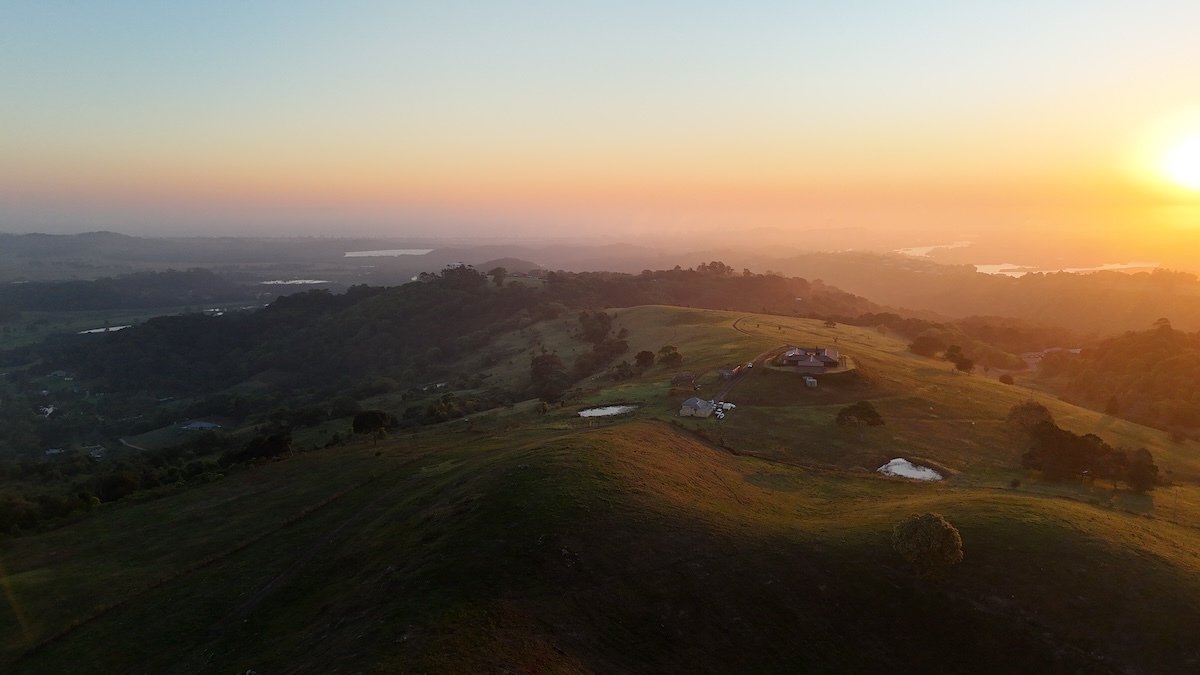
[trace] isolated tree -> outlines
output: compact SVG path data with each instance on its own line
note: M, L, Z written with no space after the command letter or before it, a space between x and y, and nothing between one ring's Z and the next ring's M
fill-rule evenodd
M508 275L507 271L504 267L498 266L489 271L487 274L492 277L495 286L502 287L504 281Z
M397 418L383 410L374 409L359 412L354 416L352 427L354 433L360 435L372 434L375 443L386 434L386 429L397 425Z
M946 349L946 344L940 339L932 335L919 335L908 346L908 350L913 353L923 356L931 358L942 352Z
M928 512L920 515L913 514L896 525L893 530L893 547L900 556L923 576L934 576L963 561L962 539L958 530L939 514Z
M666 345L659 350L658 358L658 362L669 367L674 367L679 365L683 362L683 357L678 351L676 347L672 345Z
M1048 409L1040 403L1031 399L1015 405L1011 408L1005 420L1008 426L1016 435L1027 438L1035 426L1041 422L1048 422L1053 424L1054 420L1052 415Z
M975 364L973 360L965 357L960 357L955 363L956 370L968 373L968 374L974 370Z
M654 353L647 350L642 350L635 355L635 363L638 368L646 369L654 365L655 357Z
M824 321L824 326L828 328L837 328L837 322L831 319L829 319Z
M286 454L292 454L292 437L290 431L286 429L280 429L270 433L259 434L251 440L241 454L241 459L252 459L260 457L277 457Z
M604 340L611 330L612 321L612 317L604 312L598 311L593 314L583 310L578 317L581 328L581 337L586 341L596 343Z
M867 401L861 401L840 410L836 418L836 425L844 427L854 427L860 429L866 426L879 426L884 424L884 420L872 404Z
M1119 402L1115 395L1109 398L1104 409L1104 413L1109 416L1114 416L1118 415L1120 409Z
M999 382L1007 385L1011 385L1015 383L1015 381L1011 374L1005 373L999 376Z
M555 354L541 354L531 359L530 374L534 391L542 401L551 402L557 401L569 383L565 367L560 358Z
M1151 453L1146 448L1139 448L1131 454L1125 477L1125 482L1133 490L1140 493L1150 491L1157 484L1159 468L1154 464Z

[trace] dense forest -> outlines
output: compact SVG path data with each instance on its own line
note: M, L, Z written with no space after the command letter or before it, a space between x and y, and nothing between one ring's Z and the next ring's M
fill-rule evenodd
M1106 337L1128 330L1140 330L1161 316L1171 316L1178 328L1200 331L1200 282L1194 274L1157 269L1152 272L1031 273L1018 277L980 273L971 265L944 265L916 258L862 253L813 253L790 259L783 266L787 271L802 270L806 274L891 307L932 311L951 318L975 315L1006 316L1063 327L1076 333Z
M260 291L252 287L237 284L206 269L195 268L184 271L143 272L88 281L81 280L59 281L35 281L0 285L0 321L13 318L23 311L65 311L130 309L188 305L192 303L229 302L255 299Z
M0 449L32 448L138 432L189 417L218 414L236 421L280 407L304 409L344 397L356 399L458 377L473 389L480 388L484 375L476 371L455 373L455 363L465 355L479 354L482 366L515 356L482 349L497 335L574 311L643 304L667 304L812 315L875 309L870 302L824 285L770 275L740 274L715 261L694 270L675 269L638 275L549 272L537 285L514 280L501 284L468 266L456 266L396 288L353 286L343 295L321 290L283 296L260 311L211 315L199 313L155 318L127 330L103 335L58 335L42 343L0 353L0 366L11 370L3 382L8 402L0 411L6 422ZM602 335L568 372L577 379L596 370L619 353ZM52 423L33 412L48 404L30 391L47 386L47 374L70 373L73 385L52 393L59 406ZM482 393L484 406L533 395L531 390Z
M1158 428L1183 430L1200 427L1200 333L1189 333L1172 328L1171 322L1161 318L1151 330L1129 333L1103 341L1094 348L1085 349L1078 355L1063 352L1046 355L1039 368L1039 373L1062 388L1064 399Z

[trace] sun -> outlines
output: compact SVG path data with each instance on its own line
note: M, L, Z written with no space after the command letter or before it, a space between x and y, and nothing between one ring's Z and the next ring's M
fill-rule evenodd
M1172 145L1162 156L1161 169L1166 178L1176 185L1200 192L1200 131Z

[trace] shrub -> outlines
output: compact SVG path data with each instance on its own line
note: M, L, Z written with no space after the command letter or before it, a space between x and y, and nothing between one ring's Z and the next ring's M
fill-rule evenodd
M893 546L903 559L923 575L931 576L944 571L963 560L961 536L956 528L945 520L940 514L928 512L920 515L913 514L895 526L893 530Z
M999 382L1003 384L1010 385L1014 384L1014 379L1011 374L1006 373L999 376Z
M860 401L839 411L835 421L838 426L850 427L861 426L879 426L884 424L884 420L872 404L867 401Z

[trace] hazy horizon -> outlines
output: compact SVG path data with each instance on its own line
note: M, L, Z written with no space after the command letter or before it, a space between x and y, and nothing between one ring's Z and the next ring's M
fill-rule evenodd
M838 248L896 248L972 240L977 263L1028 262L1032 254L1070 266L1147 260L1189 269L1200 239L1200 155L1200 144L1200 53L1200 7L1162 0L1141 3L1067 1L956 6L925 2L892 7L863 2L830 6L761 2L732 9L713 3L611 3L564 6L554 3L400 5L368 1L330 8L313 3L250 3L174 6L132 1L72 7L25 3L10 9L0 30L0 77L13 104L0 109L0 231L66 233L105 230L144 236L357 236L533 239L562 237L633 242L745 237L748 230L775 232L762 248L804 244L811 231L869 232L871 241L831 243Z

